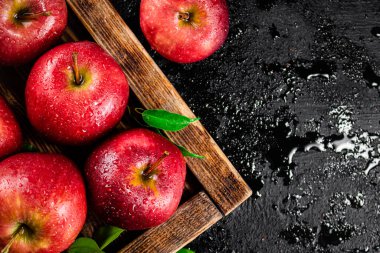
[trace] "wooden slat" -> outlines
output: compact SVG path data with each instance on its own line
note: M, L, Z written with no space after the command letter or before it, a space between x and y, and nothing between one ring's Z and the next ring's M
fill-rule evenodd
M113 56L122 67L129 81L131 88L143 105L148 109L159 108L178 113L191 117L196 117L173 86L155 63L129 28L108 0L67 0L69 5L93 37L95 41ZM171 140L187 148L193 152L204 155L206 159L202 160L190 158L186 160L189 167L224 214L228 214L249 197L253 193L201 123L197 122L182 131L166 133Z
M223 216L207 195L203 192L199 192L198 194L183 204L171 218L165 223L149 230L122 249L119 253L167 253L176 252L210 227L223 217Z

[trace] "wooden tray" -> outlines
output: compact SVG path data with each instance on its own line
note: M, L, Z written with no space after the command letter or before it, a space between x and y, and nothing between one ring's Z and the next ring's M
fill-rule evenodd
M115 243L112 250L120 252L161 252L165 253L175 252L197 237L223 217L231 212L250 196L252 192L233 166L200 122L196 122L184 130L177 132L167 132L166 135L174 142L185 147L191 151L206 156L203 160L191 158L186 159L189 170L184 193L181 205L175 214L164 224L150 230L135 233L127 232ZM68 4L93 39L111 55L121 66L128 79L132 91L130 106L142 106L148 109L159 108L178 113L191 117L195 116L173 86L158 67L114 8L107 0L67 0ZM27 121L24 106L24 86L31 66L24 66L16 69L6 68L0 68L0 93L8 102L15 112L23 129L26 141L33 145L43 152L61 152L69 156L81 165L93 147L81 147L77 148L58 146L47 142L36 133ZM81 233L86 236L91 236L95 228L103 223L89 210L87 222ZM84 37L81 31L76 33L77 27L66 28L66 33L62 36L62 41L74 41ZM133 127L133 123L125 116L115 131L122 129Z

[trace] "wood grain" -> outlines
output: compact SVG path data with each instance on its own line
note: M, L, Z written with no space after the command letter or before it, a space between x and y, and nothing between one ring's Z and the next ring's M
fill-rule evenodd
M183 204L171 218L165 223L149 230L126 246L126 247L119 251L119 253L167 253L176 252L210 227L223 217L223 216L204 191L199 193Z
M129 81L131 88L143 105L148 109L159 108L178 113L192 118L196 117L173 86L155 63L129 28L108 0L67 0L69 5L93 37L95 41L111 54L122 67ZM253 193L201 123L198 122L179 132L166 132L167 136L174 142L185 147L195 153L203 154L206 158L202 160L192 158L186 159L189 167L223 213L227 215L249 197Z

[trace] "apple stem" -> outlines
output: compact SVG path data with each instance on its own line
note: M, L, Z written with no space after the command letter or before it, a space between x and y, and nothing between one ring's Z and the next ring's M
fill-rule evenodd
M164 151L164 152L160 158L150 166L146 169L143 171L143 175L145 176L149 176L162 162L167 156L169 156L170 153L168 151Z
M27 12L19 14L20 13L16 13L14 17L17 20L23 22L34 20L42 16L50 16L51 14L51 12L49 11L41 11L43 12L31 13Z
M72 57L74 65L72 69L73 69L74 75L74 80L76 85L80 86L83 82L83 78L80 74L78 64L78 53L76 52L75 51L72 55Z
M190 17L190 13L188 12L180 12L178 16L179 19L183 21L189 21Z
M9 253L9 251L13 244L18 238L18 237L22 236L25 232L24 226L22 225L18 227L16 231L12 234L12 238L11 239L7 244L1 251L1 253Z

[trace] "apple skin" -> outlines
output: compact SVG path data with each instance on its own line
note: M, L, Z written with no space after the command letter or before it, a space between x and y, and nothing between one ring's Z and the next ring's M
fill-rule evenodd
M45 136L54 141L62 144L75 145L86 144L96 139L112 128L121 120L127 105L129 94L128 82L122 70L113 58L95 43L86 41L80 42L67 43L54 48L43 55L34 65L28 78L25 92L27 113L29 120L34 127ZM81 85L77 86L74 80L72 54L78 52L78 66L84 81Z
M208 57L221 47L227 37L229 29L229 14L227 5L225 0L168 0L164 1L160 0L141 0L140 11L140 24L142 31L152 48L164 57L172 61L180 63L190 63L202 60ZM180 20L179 13L189 13L190 17L188 21Z
M88 159L85 171L89 189L96 213L108 223L129 230L142 230L156 226L168 220L178 207L184 187L186 172L186 166L184 158L179 149L165 138L149 130L143 129L134 129L125 132L107 141L96 149ZM136 184L136 179L142 175L142 169L157 161L165 151L169 152L148 180L146 185L140 182Z
M13 242L10 252L16 253L20 252L49 253L61 252L71 245L83 227L85 221L87 209L85 187L83 180L79 171L70 160L61 155L55 154L29 153L22 153L9 157L0 163L0 245L2 249L10 240L12 235L20 224L27 225L34 235L28 237L26 233Z
M17 121L13 113L6 103L4 99L0 96L0 159L15 152L21 148L23 140L21 130Z
M55 43L62 34L67 24L67 8L64 0L1 0L0 5L0 65L19 65L30 61L38 56ZM17 22L14 17L16 13L26 9L30 12L36 13L46 11L50 12L50 16L41 16L33 20L25 22Z

